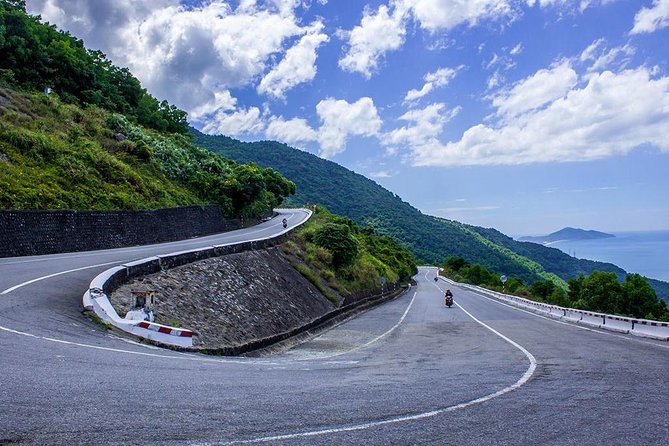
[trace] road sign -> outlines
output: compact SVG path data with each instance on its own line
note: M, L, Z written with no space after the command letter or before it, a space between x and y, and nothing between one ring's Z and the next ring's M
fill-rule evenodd
M501 281L503 285L507 282L507 278L508 279L506 275L501 275L500 280Z

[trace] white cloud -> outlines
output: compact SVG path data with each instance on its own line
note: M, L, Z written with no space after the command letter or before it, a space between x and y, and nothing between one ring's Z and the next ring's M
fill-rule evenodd
M202 119L206 116L216 112L217 111L227 111L234 110L236 107L237 99L233 97L229 91L225 90L220 92L213 92L214 97L211 101L202 104L192 109L189 114L189 118L193 120L198 121Z
M401 121L407 121L409 125L395 129L382 136L382 143L387 146L408 145L411 147L418 147L434 143L442 133L444 125L459 113L460 109L459 107L450 110L446 109L445 103L433 103L421 109L410 110L399 118Z
M339 65L343 70L351 72L359 72L369 79L377 67L381 58L386 52L398 49L403 45L406 31L403 21L403 11L397 7L392 14L387 6L382 4L375 13L367 9L364 11L361 23L350 31L342 31L340 34L347 39L349 46L346 53L339 61Z
M596 56L595 55L599 50L601 46L606 44L606 40L602 38L596 40L585 49L581 54L579 58L580 61L583 62L590 60L595 60Z
M318 139L321 148L320 155L325 158L330 158L345 150L346 142L349 135L373 136L378 134L382 123L372 99L368 97L363 97L352 104L344 100L337 100L330 98L320 101L316 108L322 124L318 132Z
M424 79L428 82L434 83L435 87L440 87L445 86L455 77L459 70L463 68L463 66L460 66L456 68L449 68L447 67L438 69L434 72L426 74Z
M275 139L288 144L298 144L317 140L318 136L317 132L309 126L305 119L295 118L287 121L280 117L271 119L265 131L265 135L270 139Z
M265 128L265 125L261 117L260 110L256 107L252 107L247 109L240 109L230 113L219 111L203 126L202 131L209 134L221 134L233 136L252 135L256 135L262 133Z
M448 30L465 23L472 26L485 19L514 19L518 12L517 8L512 6L513 0L499 0L398 0L398 3L411 10L415 18L419 23L421 27L431 32L442 30Z
M456 68L440 68L434 72L428 73L423 77L426 82L420 90L413 89L407 92L404 99L405 102L411 102L423 97L432 91L434 88L446 86L464 66L460 66Z
M635 48L628 44L614 48L603 54L598 57L589 69L591 71L599 71L610 67L617 62L618 66L624 67L630 62L630 58L635 54Z
M395 175L385 170L380 170L382 171L370 172L369 175L373 178L389 178Z
M572 68L569 60L563 60L548 69L543 69L528 77L518 82L510 89L497 94L491 102L497 109L497 115L509 119L540 107L557 99L564 97L577 82L577 74Z
M344 71L359 72L369 79L378 67L380 59L389 51L400 49L405 40L407 22L411 17L424 29L432 33L439 31L447 31L461 24L475 25L482 20L498 20L505 19L512 21L521 13L516 0L391 0L389 4L383 4L375 11L365 9L360 25L349 31L341 31L340 35L347 39L349 47L345 55L339 60L339 65Z
M629 34L650 33L669 26L669 0L654 0L653 5L650 9L645 7L638 11L635 16L634 25Z
M607 51L605 39L601 38L596 40L583 51L579 57L580 62L593 61L588 69L590 71L600 71L615 66L622 69L628 65L636 51L634 47L629 44L623 46L615 47Z
M426 82L420 90L414 89L408 91L405 96L404 101L407 102L411 102L416 100L425 96L433 90L434 86L431 82Z
M517 55L522 53L523 49L523 47L522 42L519 42L515 47L510 50L510 54L513 55Z
M669 77L654 79L646 67L616 73L606 71L589 75L587 82L582 88L574 87L565 96L555 99L544 109L532 109L518 116L511 122L503 122L498 126L476 125L465 131L460 140L443 144L435 140L412 146L413 162L417 165L471 165L494 164L523 164L545 162L587 161L627 152L647 143L665 152L669 152L669 141L666 137L669 132Z
M306 35L301 38L298 43L288 50L283 60L262 79L257 89L259 93L268 94L277 98L283 98L285 91L290 89L299 84L313 80L316 74L316 61L317 55L316 51L321 44L328 41L329 37L321 32L323 28L322 22L315 22L306 30Z
M495 71L495 72L487 81L487 89L490 90L494 89L501 85L504 81L504 77L501 75L499 71Z
M234 122L229 112L235 104L229 94L230 89L252 86L265 75L272 60L286 53L280 63L266 76L262 90L279 97L295 85L313 79L315 52L318 45L326 39L318 25L301 26L294 9L304 6L303 0L270 0L262 2L243 0L235 10L224 0L212 0L204 2L199 6L184 6L177 0L153 0L149 2L138 2L134 0L30 0L30 13L38 14L83 39L89 47L102 49L117 65L128 66L133 73L154 96L165 99L187 111L206 128L220 128L220 122ZM285 45L298 37L302 37L286 52ZM249 110L238 111L234 116L249 116ZM231 132L237 134L246 132L244 127ZM239 124L249 124L244 119Z

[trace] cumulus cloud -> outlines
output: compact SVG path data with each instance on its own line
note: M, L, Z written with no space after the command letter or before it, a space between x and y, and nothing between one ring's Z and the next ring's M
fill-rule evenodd
M654 0L653 5L650 9L645 7L638 11L635 16L634 25L630 32L631 34L650 33L669 26L669 0Z
M381 5L376 13L366 8L360 24L349 31L343 31L339 34L348 41L348 48L346 53L339 61L339 66L345 71L362 73L367 79L371 77L373 72L377 69L381 57L388 51L399 49L404 43L405 35L404 14L402 8L395 8L391 14L387 5Z
M411 102L423 97L432 91L434 88L446 86L464 66L460 66L456 68L440 68L434 72L428 73L423 77L426 82L420 90L413 89L407 92L404 99L405 102Z
M518 82L511 88L495 95L491 103L497 108L497 115L507 120L519 115L538 108L557 99L564 97L577 82L577 74L572 68L569 60L564 60L547 69L541 69L531 76Z
M261 117L261 111L256 107L251 107L247 109L238 109L233 112L218 111L213 118L208 120L202 128L203 133L216 134L221 134L233 136L241 136L247 134L253 135L262 133L265 128L265 124Z
M317 49L322 43L326 42L330 39L326 34L322 33L323 27L322 22L314 22L307 30L305 35L291 48L286 53L284 59L263 78L257 88L258 92L270 95L277 98L283 98L286 91L299 84L313 80L317 71L316 67Z
M331 98L320 101L316 106L317 113L321 120L322 124L318 132L318 141L320 145L320 155L325 158L330 158L345 150L346 142L349 135L373 136L378 134L382 123L372 99L368 97L363 97L352 104L344 100L338 100Z
M269 123L265 131L265 135L271 139L275 139L288 144L301 144L307 142L318 140L318 133L311 127L310 127L306 120L301 118L295 118L286 121L281 117L274 117Z
M344 71L359 72L369 79L378 67L380 59L388 52L399 49L404 44L408 19L412 18L424 29L432 33L439 31L446 31L465 23L472 26L485 19L515 19L520 10L517 6L512 6L513 0L391 0L388 5L382 4L376 11L365 9L360 24L349 31L341 31L340 35L348 41L348 49L338 64Z
M184 6L177 0L154 0L148 3L128 0L30 0L30 11L84 39L89 47L102 49L116 64L129 67L153 95L167 100L190 113L192 118L203 124L203 129L227 129L234 121L246 126L229 132L234 135L260 126L248 124L254 109L242 109L229 113L235 102L230 94L230 89L254 86L258 79L262 79L259 90L273 96L282 97L286 91L300 83L312 80L316 72L315 62L318 45L327 40L320 21L303 27L295 15L295 9L304 5L302 0L270 0L262 2L241 0L235 10L228 2L220 0L205 1L199 6ZM267 73L271 62L285 53L283 59ZM298 39L286 52L285 46Z
M460 107L448 110L445 104L441 103L433 103L421 109L417 109L411 110L399 117L399 120L408 122L408 125L392 130L382 136L382 144L392 147L400 145L412 147L421 147L438 143L438 139L442 132L444 125L460 112Z
M512 0L469 0L465 1L459 0L399 0L397 3L410 10L421 27L431 32L442 30L448 30L462 24L476 25L479 21L487 19L513 19L520 12Z
M425 165L525 164L543 162L587 161L628 152L644 144L649 144L669 153L669 141L666 137L669 131L669 77L655 78L645 66L616 73L609 71L590 74L582 85L576 85L565 94L557 97L544 107L527 109L510 121L501 121L497 126L480 124L467 129L460 140L443 144L434 138L411 146L414 165Z

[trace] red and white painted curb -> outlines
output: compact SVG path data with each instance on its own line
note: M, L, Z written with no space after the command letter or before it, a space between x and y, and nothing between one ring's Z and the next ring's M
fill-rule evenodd
M137 324L138 327L174 336L188 337L192 337L193 333L191 330L172 327L150 322L142 321Z

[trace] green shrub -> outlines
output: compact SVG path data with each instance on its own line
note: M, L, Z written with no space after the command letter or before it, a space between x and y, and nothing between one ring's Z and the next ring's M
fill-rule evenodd
M354 238L349 226L336 223L327 223L317 230L314 236L314 243L326 249L332 253L332 265L336 267L345 267L351 265L359 254L359 250L358 241Z

